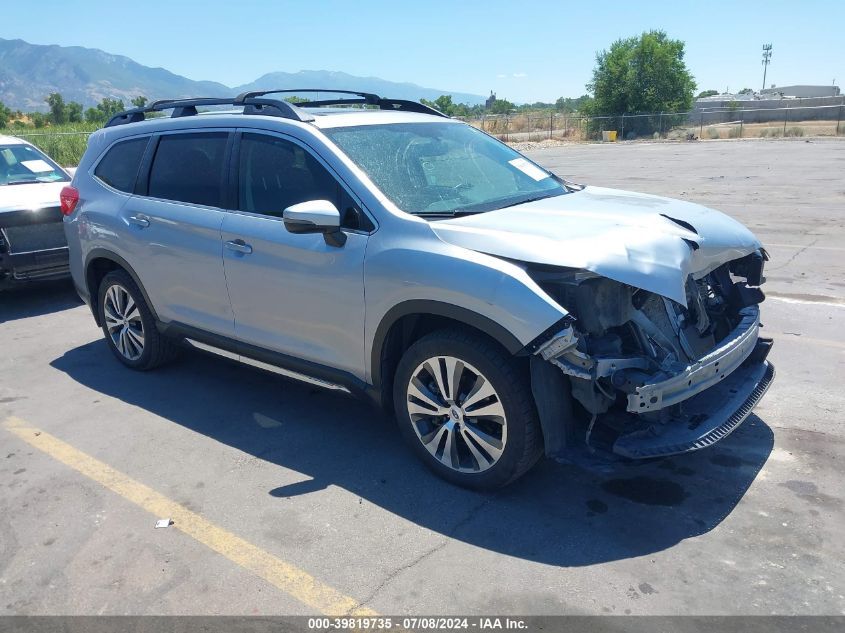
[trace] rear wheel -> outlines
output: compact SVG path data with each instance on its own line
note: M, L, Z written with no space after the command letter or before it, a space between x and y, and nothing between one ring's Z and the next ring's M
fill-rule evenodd
M535 464L542 452L541 433L528 382L511 357L494 343L474 334L453 330L441 330L423 337L408 349L399 364L394 385L394 401L397 419L404 436L421 459L440 476L458 485L478 489L493 489L509 483L523 474Z
M137 285L129 274L122 270L116 270L108 273L101 282L98 293L98 310L103 332L110 349L123 364L133 369L142 370L152 369L170 360L176 355L178 348L158 332L153 315Z

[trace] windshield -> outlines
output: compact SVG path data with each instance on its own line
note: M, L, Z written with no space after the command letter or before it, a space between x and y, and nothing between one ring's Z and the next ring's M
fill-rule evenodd
M493 210L542 198L564 194L567 190L555 177L507 146L470 126L451 122L427 122L331 128L323 130L369 177L380 190L400 209L418 215L453 215Z
M0 145L0 186L34 183L45 183L63 181L70 181L69 177L48 157L37 149L32 146L21 144L13 145Z

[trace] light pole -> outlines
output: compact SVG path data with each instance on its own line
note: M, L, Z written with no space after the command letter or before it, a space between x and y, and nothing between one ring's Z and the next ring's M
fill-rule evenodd
M772 44L771 43L763 45L762 50L763 50L762 57L762 64L764 67L763 84L762 89L765 90L767 69L772 55Z

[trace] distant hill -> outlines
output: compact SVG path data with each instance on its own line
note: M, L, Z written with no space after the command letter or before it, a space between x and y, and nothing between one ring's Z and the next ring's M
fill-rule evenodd
M421 87L414 84L392 82L374 77L358 77L344 73L328 71L302 71L295 73L276 72L267 74L249 84L233 88L211 81L195 81L163 69L144 66L125 56L113 55L97 49L30 44L22 40L8 40L0 38L0 101L13 110L46 111L45 97L52 92L60 92L67 101L77 101L87 108L107 97L122 99L127 105L130 99L142 94L152 100L193 96L226 96L249 90L280 88L320 88L329 86L338 89L353 89L398 98L418 100L422 98L433 99L442 94L451 94L455 102L483 103L482 96Z
M422 98L433 100L444 94L450 94L456 103L466 103L472 105L484 103L485 97L478 95L454 92L443 89L426 88L412 83L393 82L375 77L360 77L341 72L320 70L303 70L295 73L275 72L266 74L251 83L236 87L234 91L239 93L247 91L273 89L318 88L328 86L341 90L357 90L401 99L418 100Z

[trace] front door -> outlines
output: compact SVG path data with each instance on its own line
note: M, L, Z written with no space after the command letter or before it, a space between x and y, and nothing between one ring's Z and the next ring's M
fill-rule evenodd
M235 319L235 337L244 342L363 377L364 355L364 298L363 265L368 234L353 225L348 226L346 243L340 247L329 245L321 234L294 234L287 231L282 219L283 209L297 203L312 200L329 200L343 211L354 205L349 195L323 163L306 148L284 137L267 134L243 133L237 149L238 210L224 216L222 231L224 268Z

